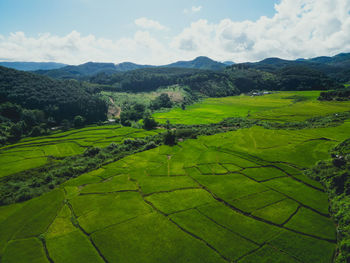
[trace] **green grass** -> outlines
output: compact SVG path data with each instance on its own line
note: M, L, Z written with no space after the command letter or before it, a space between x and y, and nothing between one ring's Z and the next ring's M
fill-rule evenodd
M198 208L199 211L216 222L222 226L227 228L234 232L234 233L238 233L242 236L259 244L262 244L276 236L281 230L274 226L254 219L248 216L243 215L220 203L216 203Z
M186 176L178 176L176 177L164 177L160 178L154 177L141 177L138 181L141 188L141 191L145 194L150 194L155 192L168 191L178 189L198 187L198 186L193 180Z
M308 234L312 235L331 240L336 240L336 235L334 222L330 219L320 215L310 210L305 208L301 208L298 212L285 226L291 229Z
M246 262L290 262L331 263L335 249L335 240L335 226L328 217L328 200L320 184L303 175L303 169L310 167L319 160L329 158L329 150L341 141L349 137L350 121L339 126L326 128L295 130L268 130L261 127L255 127L209 136L200 136L195 140L186 140L173 147L164 146L132 155L70 180L49 193L37 198L15 205L0 207L0 262L48 262L40 239L44 239L50 256L54 262L103 262L101 255L109 262ZM0 176L39 166L47 162L46 155L67 156L83 152L87 145L103 146L113 141L120 142L124 139L150 135L155 133L115 126L85 128L36 138L28 138L17 143L0 149ZM300 106L310 107L310 117L321 113L328 104L321 105L316 99L318 92L282 92L262 97L240 97L206 100L199 104L188 107L188 119L197 122L216 122L226 114L246 115L264 117L284 121L288 119L298 120L306 117ZM325 112L343 109L344 104L335 102ZM303 101L295 103L291 97L296 94L307 98ZM295 111L295 116L288 115L287 109Z
M102 253L109 262L141 262L145 263L164 262L196 262L200 263L204 262L211 263L213 262L222 263L226 262L214 251L210 249L202 242L185 233L179 228L168 220L160 215L153 213L151 214L139 217L128 222L113 226L93 234L92 238Z
M242 211L250 213L257 209L264 207L282 200L285 199L285 196L275 191L271 190L266 190L268 191L265 191L249 195L236 199L230 202L233 205Z
M198 165L198 169L200 170L202 174L208 174L206 175L215 174L225 174L229 171L219 164L215 163L213 164L200 164Z
M299 205L298 203L290 199L285 199L267 206L260 209L255 210L252 214L253 215L273 223L281 225L293 215L296 211Z
M201 189L191 189L187 190L181 190L165 193L154 194L145 198L151 202L154 206L163 212L167 214L173 213L179 211L197 207L207 204L215 200L205 191Z
M276 248L296 257L299 261L307 263L316 263L314 262L323 263L327 263L332 262L334 249L335 249L335 244L329 243L329 242L301 235L288 231L284 231L276 238L269 242L270 245ZM309 252L312 251L312 253Z
M197 211L195 210L190 210L184 212L178 213L171 216L171 219L188 231L204 240L219 251L223 255L227 258L233 261L255 249L259 247L250 241L226 229L215 223L211 220Z
M54 262L63 263L88 262L86 263L102 263L104 262L86 236L78 230L76 230L65 235L52 239L47 239L47 247L51 257Z
M10 242L7 246L3 256L2 261L8 263L16 263L20 262L35 263L50 263L46 257L44 249L41 242L36 238L31 238L29 239L15 240Z
M240 174L229 174L225 175L212 176L202 175L192 175L200 184L204 186L216 196L228 202L244 196L261 192L268 190L266 187Z
M143 200L139 194L135 192L122 192L124 193L119 193L104 195L105 194L87 195L80 195L70 200L70 202L74 210L80 225L84 228L86 232L90 233L108 226L122 222L138 216L152 212L152 208L147 204Z
M157 113L153 115L157 121L163 123L167 120L175 124L201 124L216 123L228 117L248 117L254 119L268 120L281 122L300 121L316 116L325 115L338 112L349 111L350 102L323 102L317 101L320 91L305 91L303 92L280 92L268 95L255 97L245 96L244 95L232 97L218 98L208 98L199 103L188 106L185 111L179 108L175 108L165 113ZM302 96L305 100L295 103L292 96Z
M90 127L63 132L58 132L51 135L32 138L27 138L23 139L17 143L12 145L6 146L0 148L0 164L3 169L0 170L0 178L26 170L38 167L47 163L47 156L62 157L72 156L83 153L87 147L91 146L100 147L105 147L112 143L119 143L128 138L140 138L157 134L157 131L148 131L126 127L122 127L119 125L110 125L108 126L100 126Z
M50 256L54 262L63 263L72 263L77 262L100 263L104 262L87 237L76 227L72 225L71 218L71 212L67 205L61 210L54 222L53 222L45 235L46 245Z
M296 259L288 254L268 245L264 245L264 246L254 253L251 254L245 257L241 260L240 259L239 263L257 263L255 262L264 263L294 263L301 262Z
M114 177L113 177L104 181L104 182L86 185L81 191L81 193L104 193L120 191L133 190L137 190L137 186L132 182L129 180L128 175L119 175Z
M267 180L279 177L283 177L288 176L280 170L277 169L273 167L259 167L257 168L248 168L241 172L243 173L251 178L255 179L253 180L262 181Z
M256 112L269 110L286 106L291 104L293 100L282 99L290 94L288 93L279 93L260 97L240 96L221 98L208 98L199 103L188 106L185 111L177 107L166 113L159 113L153 114L156 120L163 123L167 120L175 124L199 124L216 123L228 117L245 117L249 114Z
M306 206L308 206L324 214L328 214L328 199L327 194L309 187L305 185L290 178L279 178L263 183L264 185L284 194L289 197L301 203Z
M51 224L59 210L63 204L63 190L56 190L37 198L29 201L10 215L0 223L0 257L7 243L14 239L22 239L40 235L45 232L49 225Z

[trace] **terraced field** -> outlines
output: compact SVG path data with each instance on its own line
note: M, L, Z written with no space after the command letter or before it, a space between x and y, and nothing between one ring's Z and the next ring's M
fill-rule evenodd
M318 160L328 158L328 150L349 136L350 121L338 127L318 129L292 130L267 130L257 127L184 141L173 147L164 146L132 155L94 171L68 181L52 192L26 202L0 208L0 255L3 262L215 262L293 262L332 262L336 244L335 225L329 217L327 196L318 182L313 181L302 174L302 169L311 166Z
M185 110L177 108L165 113L159 113L153 114L156 120L163 123L167 120L174 124L201 124L216 123L228 117L248 117L254 119L258 119L283 122L296 121L302 121L315 116L321 116L334 113L349 111L350 107L350 102L323 102L317 101L320 91L304 91L302 92L280 92L263 96L252 97L243 95L234 97L216 98L210 98L196 104L188 106ZM296 102L297 98L302 98L300 102Z
M70 156L83 153L85 149L90 146L105 147L113 142L118 143L127 138L141 138L147 136L156 134L156 132L130 128L117 125L112 125L108 126L92 127L57 133L47 136L24 139L17 143L0 148L0 178L8 175L43 165L48 162L48 156L61 157Z

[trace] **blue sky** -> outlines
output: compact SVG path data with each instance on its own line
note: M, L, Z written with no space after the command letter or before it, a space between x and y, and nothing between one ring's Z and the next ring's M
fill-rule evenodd
M274 13L274 4L279 1L276 0L166 0L56 0L0 0L0 34L6 35L12 32L22 31L31 36L35 36L39 33L44 33L48 32L59 35L65 35L75 30L83 34L93 34L98 37L102 37L113 39L132 35L136 28L134 20L141 17L147 17L157 21L171 29L173 34L178 33L192 22L201 18L216 23L225 18L229 18L234 21L255 20L263 16L272 16ZM185 14L184 9L190 10L193 6L198 7L203 7L197 13Z
M255 61L270 57L279 57L287 59L304 58L326 55L334 55L341 52L350 52L350 0L344 0L175 0L124 0L0 0L0 61L52 61L73 64L79 64L89 61L112 62L117 63L125 61L148 64L164 64L179 60L189 60L201 55L207 56L220 61L231 60L236 62Z

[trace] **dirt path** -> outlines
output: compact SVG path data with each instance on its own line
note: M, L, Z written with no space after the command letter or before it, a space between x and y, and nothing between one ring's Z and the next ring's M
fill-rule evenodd
M113 98L109 97L109 99L112 105L109 105L108 114L109 115L114 117L118 117L118 118L120 117L121 109L120 107L116 106L114 101Z

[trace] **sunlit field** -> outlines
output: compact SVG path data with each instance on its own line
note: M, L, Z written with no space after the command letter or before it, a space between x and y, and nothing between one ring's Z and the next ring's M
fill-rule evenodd
M282 92L261 96L254 96L256 97L242 95L240 96L220 98L208 98L199 103L189 106L184 110L177 108L171 110L165 113L158 113L154 114L155 119L163 124L168 120L174 124L201 124L216 123L228 117L246 117L254 119L258 119L283 122L296 121L301 121L316 116L321 116L338 112L349 111L350 107L350 102L323 102L317 101L320 91L304 91L302 92ZM301 101L297 100L301 97Z

